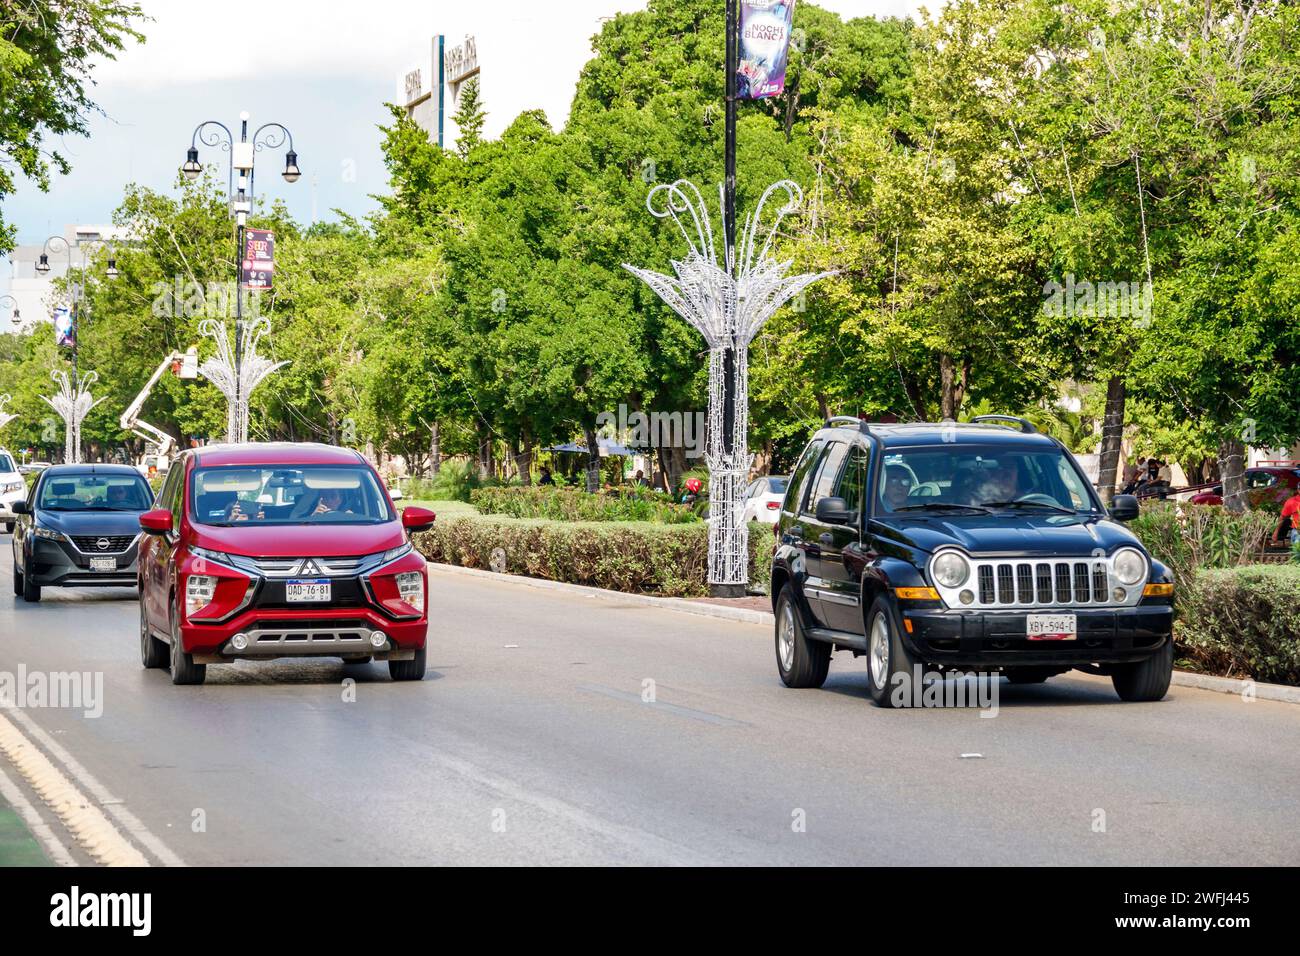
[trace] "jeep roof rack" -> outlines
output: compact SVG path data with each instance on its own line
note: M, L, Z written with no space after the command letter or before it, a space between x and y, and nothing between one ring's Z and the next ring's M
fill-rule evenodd
M823 426L824 428L839 427L849 425L856 426L861 433L868 436L872 434L869 425L867 421L856 416L840 415L827 418Z
M1022 417L1003 414L987 414L973 417L971 423L981 423L987 421L1006 424L1015 423L1022 433L1035 434L1039 431L1032 422Z

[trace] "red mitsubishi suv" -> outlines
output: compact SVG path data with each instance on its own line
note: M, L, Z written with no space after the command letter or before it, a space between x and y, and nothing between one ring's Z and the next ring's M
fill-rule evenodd
M169 667L174 684L202 684L208 664L292 656L328 656L354 662L387 660L393 680L421 680L426 670L427 584L424 560L407 539L410 532L429 529L435 517L431 511L408 506L399 517L376 471L354 450L323 445L270 443L204 447L184 452L171 467L153 509L138 519L144 532L139 559L141 657L144 668Z

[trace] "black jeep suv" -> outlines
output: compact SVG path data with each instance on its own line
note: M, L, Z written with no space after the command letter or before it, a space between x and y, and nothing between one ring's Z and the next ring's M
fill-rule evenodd
M780 677L790 687L818 687L826 680L831 652L842 648L867 657L870 695L879 706L905 706L918 695L904 687L916 677L956 669L1000 672L1015 683L1036 683L1075 667L1111 676L1118 695L1126 701L1159 701L1167 691L1172 671L1173 577L1120 522L1137 516L1136 498L1116 496L1108 513L1068 450L1025 420L1006 416L980 416L971 423L870 425L848 418L833 418L812 438L792 474L778 524L770 592L776 617L776 655Z

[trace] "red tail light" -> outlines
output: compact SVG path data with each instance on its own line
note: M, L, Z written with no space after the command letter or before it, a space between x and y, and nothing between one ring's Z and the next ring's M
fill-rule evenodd
M766 508L769 510L778 510L781 506L781 502L777 501L768 501L766 504Z

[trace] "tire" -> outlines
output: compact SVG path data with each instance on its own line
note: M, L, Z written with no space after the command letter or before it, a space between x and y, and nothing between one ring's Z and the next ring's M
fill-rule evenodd
M16 562L12 570L13 580L13 592L15 597L22 597L24 593L24 585L23 574L18 570Z
M1126 702L1147 702L1158 701L1164 698L1171 682L1173 663L1173 638L1167 638L1165 643L1155 654L1143 661L1115 666L1112 675L1112 683L1119 697Z
M887 709L920 706L921 687L911 688L911 693L899 693L914 682L918 660L907 648L901 638L898 617L890 603L884 598L877 598L870 609L867 619L867 663L869 692L872 700L877 706Z
M206 665L194 664L192 655L183 650L178 626L173 618L171 626L171 640L169 648L169 665L173 685L202 685L206 677Z
M34 581L31 575L22 575L22 595L25 601L35 603L41 601L42 591L42 586Z
M14 530L15 524L12 522L6 522L4 526L6 534L12 535Z
M832 649L830 644L809 639L806 635L792 586L787 582L783 587L778 598L776 613L775 648L779 675L786 686L793 688L817 688L823 686L828 673Z
M148 627L145 606L141 595L140 604L140 643L142 666L146 669L161 669L168 666L169 650L166 644L154 637Z
M1043 683L1058 672L1052 668L1020 667L1007 669L1003 673L1012 685L1029 685Z
M427 669L427 642L425 647L420 648L412 660L392 660L388 662L390 676L393 681L418 681L423 680Z

